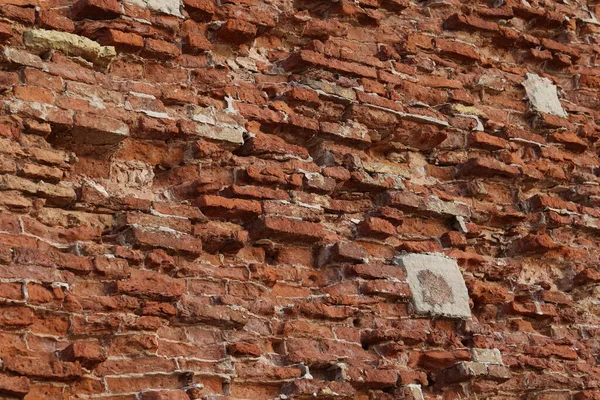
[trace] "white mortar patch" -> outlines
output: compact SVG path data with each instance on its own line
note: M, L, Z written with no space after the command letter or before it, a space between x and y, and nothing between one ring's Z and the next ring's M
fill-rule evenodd
M527 94L529 100L534 111L556 115L562 117L567 117L567 113L563 109L558 97L557 87L547 78L540 77L539 75L527 73L526 75L527 79L522 82Z
M440 316L456 318L471 318L468 292L462 275L455 260L442 255L428 254L412 254L398 255L394 261L398 265L406 270L408 283L411 290L413 303L415 310L418 314L428 314L434 316Z

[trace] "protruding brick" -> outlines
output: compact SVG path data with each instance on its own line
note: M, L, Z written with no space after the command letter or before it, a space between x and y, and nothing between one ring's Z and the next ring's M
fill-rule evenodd
M261 206L259 201L238 199L230 199L218 196L209 195L205 195L196 199L194 202L206 215L224 218L238 218L242 219L247 218L261 214Z
M142 392L141 396L141 400L190 400L190 398L186 392L182 390L160 390L158 391L148 391Z
M61 351L60 358L64 361L74 362L77 361L90 370L92 368L106 359L106 351L99 343L90 341L79 341L74 343L73 343Z
M0 374L0 393L14 396L18 396L19 398L28 394L30 390L30 382L28 378L24 376L12 376L4 374Z
M256 26L242 19L229 19L225 24L219 31L218 34L221 39L230 42L238 44L244 43L252 40L256 36L257 32Z
M277 241L304 243L313 243L323 239L326 234L321 225L316 223L308 222L290 218L278 217L264 217L256 223L251 230L251 234L255 239L264 237L268 237Z
M396 234L396 230L392 223L384 219L373 217L368 217L359 223L358 228L359 233L364 236L377 238L384 239L390 236L394 236Z
M79 0L73 5L72 12L73 17L78 20L85 19L103 20L108 19L113 19L119 17L121 14L121 7L117 0Z
M144 44L143 38L141 36L134 33L129 33L113 29L109 29L97 39L100 44L114 46L117 51L122 52L137 52L143 48Z

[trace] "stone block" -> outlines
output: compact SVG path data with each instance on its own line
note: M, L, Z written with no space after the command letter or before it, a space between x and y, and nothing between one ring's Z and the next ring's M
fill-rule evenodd
M57 50L69 55L81 57L93 63L104 67L108 65L116 55L115 47L109 46L103 46L85 37L80 36L65 32L37 29L26 31L23 35L23 39L24 43L27 47L41 51Z
M415 310L419 314L455 318L470 318L471 314L467 289L463 278L455 260L437 254L403 254L395 258L394 262L406 270L408 283L412 293L412 300Z
M532 109L533 111L556 115L560 117L567 117L567 114L564 110L559 100L556 86L547 78L543 78L536 74L527 73L526 76L526 80L522 82L523 87L524 87Z
M165 14L172 15L179 17L183 17L181 10L182 5L181 0L125 0L129 3L161 13Z
M502 357L500 352L498 349L474 348L471 351L473 361L478 362L485 363L498 364L502 364Z

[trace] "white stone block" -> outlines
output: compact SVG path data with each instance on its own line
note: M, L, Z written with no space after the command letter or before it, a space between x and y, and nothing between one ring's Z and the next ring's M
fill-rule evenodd
M465 319L471 317L468 292L462 275L455 260L442 255L432 254L403 254L395 258L395 262L407 271L407 281L411 289L414 308L417 313L430 315Z

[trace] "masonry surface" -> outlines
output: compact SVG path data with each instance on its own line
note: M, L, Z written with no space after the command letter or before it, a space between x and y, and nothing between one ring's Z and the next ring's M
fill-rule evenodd
M600 164L598 157L600 106L600 5L597 1L511 0L0 0L0 399L178 400L307 399L349 400L444 399L600 400Z

